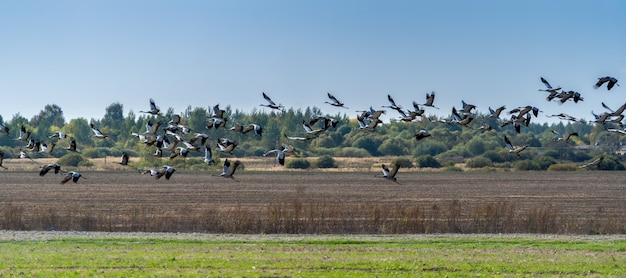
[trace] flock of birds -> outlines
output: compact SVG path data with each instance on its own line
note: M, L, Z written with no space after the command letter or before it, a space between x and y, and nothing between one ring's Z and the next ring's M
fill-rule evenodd
M231 155L238 143L226 137L219 138L214 146L209 143L210 136L206 133L192 131L190 127L185 125L180 115L174 114L169 122L162 128L163 123L149 121L144 133L131 133L145 145L154 147L154 156L163 157L164 153L169 153L169 158L186 157L193 151L204 151L204 162L210 165L214 164L212 145L222 154ZM468 127L475 117L476 105L470 104L462 100L460 109L452 107L450 119L432 119L425 116L425 108L440 109L434 105L435 92L426 94L426 102L419 104L413 100L412 109L405 110L395 102L391 95L387 96L388 105L382 107L397 111L402 122L413 122L417 119ZM75 139L69 138L63 131L58 131L49 136L50 142L46 143L31 138L28 130L22 125L18 138L13 139L28 143L20 150L19 158L32 159L28 153L51 152L60 140L69 140L66 150L79 153ZM339 120L324 116L316 116L309 120L303 120L303 136L284 135L287 140L294 141L307 142L339 124ZM508 110L510 117L502 121L500 128L511 124L517 133L542 111L532 105ZM626 104L614 110L602 103L603 107L609 111L598 115L593 112L595 124L610 125L606 131L626 133L621 123ZM560 87L553 87L544 77L539 78L546 88L538 90L548 92L547 100L563 103L571 100L575 103L585 100L579 92L564 90ZM360 130L371 131L383 122L380 118L387 110L370 108L366 110L358 111L357 118ZM41 166L40 177L54 170L55 175L61 172L65 173L61 185L73 180L75 184L83 175L76 171L63 172L59 164L54 163ZM280 165L284 165L286 156L297 154L293 144L283 143L281 147L267 151L263 156L276 158ZM228 120L225 110L220 109L219 104L213 107L213 113L206 125L207 129L225 128ZM177 169L164 164L163 166L137 171L142 174L148 174L157 179L164 177L169 180ZM252 133L256 136L263 136L263 127L254 123L244 124L234 123L230 131L245 134ZM234 172L242 162L225 159L222 166L222 173L216 176L234 179ZM382 164L382 175L374 175L397 183L396 175L400 167L400 163L395 163L390 171L387 165ZM607 76L599 78L594 85L596 89L606 84L607 91L619 85L616 78ZM529 146L514 146L506 134L503 139L510 153L518 155ZM263 91L264 103L259 105L278 110L284 109L283 104L277 104ZM344 103L328 92L326 103L336 107L348 109ZM149 110L139 112L159 116L160 110L153 99L149 99ZM90 125L94 138L105 140L108 136L92 123ZM506 107L502 106L495 109L489 108L489 117L499 119ZM557 141L570 142L571 136L577 136L577 133L560 134L553 130L557 137ZM418 141L432 136L428 131L421 129L412 136ZM547 116L569 121L579 121L575 117L562 113ZM596 167L602 162L603 156L580 167ZM119 165L129 165L129 156L125 151L119 161ZM9 136L9 127L0 124L0 133ZM483 123L478 129L487 131L493 128L487 123ZM2 165L5 154L0 149L0 168L8 169ZM322 126L315 126L319 122Z

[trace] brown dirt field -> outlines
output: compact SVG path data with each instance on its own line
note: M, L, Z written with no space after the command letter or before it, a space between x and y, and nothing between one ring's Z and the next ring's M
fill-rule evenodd
M141 175L135 170L122 168L121 170L97 171L80 171L85 176L76 183L58 184L63 176L51 174L39 178L36 170L21 171L7 170L0 171L0 206L4 229L69 229L58 221L88 221L78 216L89 215L92 222L104 221L97 218L108 219L111 230L186 231L181 223L168 227L154 228L131 223L156 218L163 218L162 222L174 222L177 218L228 217L247 220L248 215L265 215L273 211L289 211L304 206L303 213L326 219L352 217L356 219L363 217L357 210L369 211L374 214L382 213L384 217L398 218L394 210L416 209L422 211L413 216L432 219L435 212L447 215L440 218L457 221L480 217L494 219L527 216L533 213L559 219L549 233L624 233L623 220L626 216L626 177L623 172L588 171L566 172L460 172L400 171L397 176L400 184L374 177L378 170L349 172L312 170L260 171L246 169L235 174L236 180L213 176L220 172L214 169L205 172L177 171L169 181L164 178L157 180L147 175ZM32 224L14 227L6 223L35 221L31 219L55 217L63 220L40 220L42 227ZM103 224L78 223L68 227L72 229L101 230ZM192 222L200 226L190 231L204 230L208 224L199 224L197 219ZM457 231L444 230L439 232L482 232L468 229ZM280 218L291 215L283 212Z

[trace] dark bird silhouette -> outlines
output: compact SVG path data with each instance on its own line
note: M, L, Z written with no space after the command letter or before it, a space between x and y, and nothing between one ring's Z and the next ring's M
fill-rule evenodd
M615 85L619 86L619 84L617 84L618 80L616 78L608 76L606 76L604 77L598 78L598 80L594 86L596 89L600 87L605 83L607 83L607 90L611 90Z
M490 107L488 108L489 110L490 115L488 116L491 118L496 118L496 119L500 117L501 112L507 108L505 106L501 106L494 110Z
M428 131L424 130L421 130L419 131L413 135L416 140L419 141L423 139L431 136L431 135Z
M426 103L422 104L425 105L423 106L430 107L434 108L439 109L433 105L435 97L435 93L433 90L429 95L427 92L426 97Z
M86 177L82 176L82 174L78 172L74 171L69 171L71 172L68 172L60 183L63 184L64 184L71 180L75 183L77 183L79 179L79 178L83 177L83 179L86 179Z
M564 135L563 135L555 130L552 130L550 131L556 135L557 135L556 141L562 141L566 143L570 143L570 140L571 136L578 136L578 134L577 132L567 133Z
M343 102L341 102L334 96L329 93L327 93L328 97L331 101L332 102L325 101L325 103L327 103L333 106L338 107L347 108L349 107L345 107Z
M41 167L42 168L39 173L40 176L45 176L50 170L54 170L54 173L57 174L59 173L61 169L61 165L55 163L53 164L46 164Z
M124 152L123 151L121 158L121 159L119 163L121 165L128 165L129 160L129 156L128 153Z
M506 135L504 135L504 140L506 144L506 145L509 149L509 153L513 153L519 156L521 152L527 148L528 146L529 145L518 146L514 146Z
M247 126L242 129L241 133L245 134L251 131L253 131L256 135L261 136L262 136L263 129L260 125L254 124L248 124Z
M261 106L270 107L268 108L279 110L285 107L280 104L277 104L273 101L272 100L268 95L263 92L262 94L264 99L269 103L267 104L261 104Z
M600 163L603 161L604 157L603 155L593 161L589 162L578 167L580 168L598 168Z
M150 103L150 110L146 111L140 111L138 112L144 113L148 113L154 115L159 115L160 110L156 105L153 99L151 97L149 101Z
M550 84L545 78L541 77L540 78L541 82L545 85L546 89L539 89L539 91L545 91L550 93L550 95L556 94L560 89L561 91L561 87L553 88Z
M9 129L10 131L9 127L6 126L1 123L0 124L0 134L4 134L8 136L9 136Z
M157 180L164 176L168 180L170 179L173 174L176 170L176 169L170 166L165 165L163 166L142 171L139 171L139 173L144 174L149 174L157 179Z
M5 153L1 150L0 151L0 168L8 169L7 167L3 166L3 162Z
M402 107L396 104L393 98L388 93L388 96L387 97L390 104L389 106L381 106L384 107L390 108L399 111L403 110L402 109Z
M381 176L375 176L378 177L385 178L385 179L398 183L397 180L397 178L395 177L400 167L400 163L398 162L396 162L391 170L384 164L382 164L382 171L383 175Z
M71 139L70 138L69 147L65 149L72 152L76 152L79 153L81 152L77 151L77 144L75 139Z

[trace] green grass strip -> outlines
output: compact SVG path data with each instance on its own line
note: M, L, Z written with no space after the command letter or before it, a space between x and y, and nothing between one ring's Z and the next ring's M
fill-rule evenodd
M263 236L249 236L208 239L100 238L70 238L43 240L24 240L0 241L0 276L93 277L110 276L187 277L208 276L251 277L274 276L311 277L401 277L430 276L577 276L586 275L609 276L626 276L626 240L622 238L600 237L556 237L544 238L536 236L454 236L303 236L299 237Z

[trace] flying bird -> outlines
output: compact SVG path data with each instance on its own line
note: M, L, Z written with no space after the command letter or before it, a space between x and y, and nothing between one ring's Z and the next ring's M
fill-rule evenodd
M129 156L128 153L124 152L123 151L121 158L121 159L119 163L121 165L128 165L129 160Z
M5 153L1 150L0 151L0 168L8 169L7 167L3 166L3 161Z
M506 145L509 149L509 153L513 153L519 156L521 152L527 148L528 146L529 145L518 146L514 146L506 135L504 135L504 140L506 144Z
M140 111L138 112L144 113L148 113L154 115L158 115L160 111L160 109L156 106L155 102L151 97L149 101L150 103L150 110L146 111Z
M17 139L15 140L26 141L29 139L31 132L28 130L26 128L23 124L20 129L20 133Z
M616 83L619 81L615 78L610 76L606 76L604 77L598 78L598 80L594 86L595 89L599 88L601 86L605 83L607 83L607 90L611 90L615 85L619 86L620 85Z
M54 170L54 173L57 174L60 172L61 166L61 165L60 165L56 163L52 164L46 164L41 167L42 168L39 173L39 176L45 176L50 170Z
M90 126L94 134L94 137L101 139L104 139L108 137L108 135L103 134L98 128L97 129L93 123L90 123Z
M157 180L164 176L168 180L170 179L173 174L176 170L173 167L165 165L157 168L152 168L147 170L141 171L139 171L139 173L144 174L149 174L157 179Z
M416 140L419 141L423 139L431 136L431 135L428 131L424 130L421 130L419 131L413 135Z
M545 78L541 77L540 78L541 82L545 85L546 89L539 89L539 91L544 91L549 92L552 96L552 94L556 94L560 89L561 91L561 87L553 88L550 84Z
M588 167L598 168L600 163L603 161L604 157L603 155L593 161L579 166L579 168L590 168Z
M272 154L275 154L278 161L280 165L284 166L285 160L285 154L283 151L283 150L277 149L275 149L268 151L263 155L264 157L268 156Z
M208 144L206 145L205 146L205 153L204 160L203 160L205 164L211 165L215 162L212 157L212 152L211 148Z
M8 137L9 133L9 127L6 126L1 123L0 124L0 133L6 134Z
M501 106L494 110L490 107L488 107L490 115L488 116L491 118L496 118L496 119L500 117L501 112L507 108L505 106Z
M565 135L561 135L560 133L555 130L551 130L552 132L553 133L557 135L557 137L556 141L562 141L566 143L570 143L570 140L571 136L578 136L578 134L577 132L567 133Z
M81 152L77 151L77 144L75 139L71 139L70 138L69 147L65 149L72 152L76 152L79 153Z
M225 160L222 167L223 169L222 173L219 176L226 178L230 178L234 180L234 173L237 167L241 165L241 162L238 160L232 163L227 159L225 159Z
M434 108L439 109L433 105L435 97L435 93L433 90L429 95L427 92L426 97L426 103L422 104L425 105L423 106L430 107Z
M332 102L325 101L325 103L327 103L333 106L338 107L347 108L349 107L345 107L343 102L341 102L334 96L329 93L327 93L328 97L331 101Z
M269 103L267 104L261 104L261 106L269 107L269 108L278 110L283 108L285 107L280 104L277 104L273 101L272 100L268 95L263 92L262 94L264 99Z
M400 163L398 162L396 162L391 170L384 164L382 164L382 171L383 175L381 176L376 175L376 177L380 177L398 183L397 180L397 178L395 177L400 167Z
M64 184L71 180L75 183L77 183L80 177L82 177L85 179L87 178L81 175L83 174L75 171L70 171L69 173L68 171L66 175L60 183L63 184Z
M395 110L400 111L402 110L402 107L396 104L393 98L388 94L387 98L390 104L390 106L381 106L384 107L390 108Z
M232 152L237 145L234 141L228 138L219 138L217 144L217 146L220 150L220 152L230 154L232 155Z
M263 129L260 125L254 124L250 124L248 125L242 129L241 133L245 134L251 131L253 131L256 135L261 136L262 136Z

